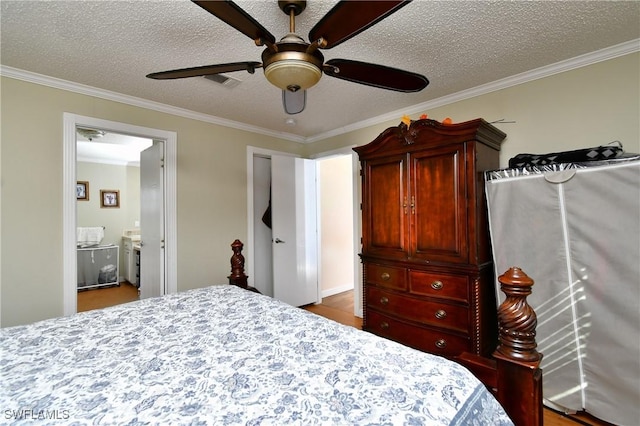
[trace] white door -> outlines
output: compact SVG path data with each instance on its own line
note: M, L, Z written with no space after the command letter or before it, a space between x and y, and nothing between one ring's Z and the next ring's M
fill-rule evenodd
M163 143L155 140L153 145L140 153L140 179L141 213L140 226L141 236L140 271L140 298L156 297L165 294L164 252L164 237L165 233L164 218L164 186L163 163Z
M273 281L274 297L294 306L300 306L319 302L317 259L318 259L317 246L316 178L314 161L293 157L272 155L271 160L271 188L273 268Z

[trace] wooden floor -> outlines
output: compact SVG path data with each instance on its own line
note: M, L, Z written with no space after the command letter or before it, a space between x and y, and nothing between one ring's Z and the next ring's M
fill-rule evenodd
M361 329L362 327L362 319L354 315L353 292L346 292L324 298L323 297L322 304L305 306L305 309L324 317L329 318L337 322L355 327Z
M353 292L346 292L324 298L323 297L322 304L305 306L304 309L325 317L329 318L337 322L358 328L362 328L362 319L354 316ZM545 407L544 412L544 426L574 426L577 424L599 426L616 426L605 422L600 421L588 415L581 413L570 416L563 413L556 412Z
M126 282L116 286L82 290L78 292L77 301L77 311L80 312L112 306L133 301L139 299L138 289L134 286Z

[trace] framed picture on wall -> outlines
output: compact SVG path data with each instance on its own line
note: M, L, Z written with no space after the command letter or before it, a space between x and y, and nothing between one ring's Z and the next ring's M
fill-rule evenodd
M101 198L100 202L101 204L101 208L119 208L119 190L100 190L100 194Z
M82 201L88 201L89 199L89 182L87 181L77 181L76 190L76 192L77 200Z

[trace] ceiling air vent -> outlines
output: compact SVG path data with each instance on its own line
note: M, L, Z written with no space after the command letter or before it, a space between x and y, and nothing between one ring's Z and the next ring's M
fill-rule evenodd
M214 74L212 75L205 75L204 78L214 82L225 87L230 88L237 86L240 82L240 80L229 77L222 74Z

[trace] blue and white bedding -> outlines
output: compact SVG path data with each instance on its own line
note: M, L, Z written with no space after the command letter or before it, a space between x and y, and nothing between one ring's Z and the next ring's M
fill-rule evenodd
M205 288L1 330L0 335L0 423L140 425L144 424L237 425L284 424L330 425L508 425L512 423L494 398L468 370L443 358L423 353L240 288L225 285Z

